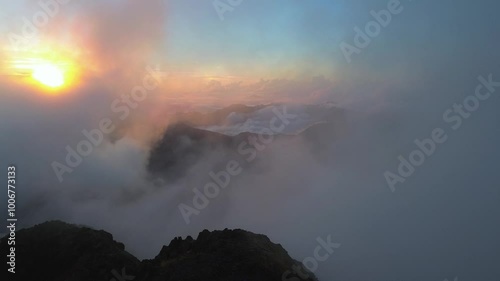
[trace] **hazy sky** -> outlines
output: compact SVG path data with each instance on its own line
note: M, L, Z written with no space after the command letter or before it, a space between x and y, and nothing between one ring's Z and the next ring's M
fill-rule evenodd
M482 1L478 4L467 1L401 1L402 10L360 54L353 54L351 64L347 63L340 48L341 41L353 44L355 26L362 28L372 19L369 11L386 9L388 1L329 1L325 0L305 1L265 1L261 0L245 1L224 14L224 20L220 19L212 1L182 0L160 1L81 1L73 0L60 6L60 12L38 31L41 38L54 43L59 48L69 48L81 58L108 70L132 64L161 63L163 70L189 77L191 84L201 77L218 79L225 82L246 82L277 78L306 79L316 76L324 76L337 84L359 79L368 82L381 78L392 84L416 82L415 77L437 73L454 78L462 74L477 73L488 66L495 67L494 61L498 58L495 32L498 28L495 11L498 6L496 1ZM31 19L40 8L35 1L10 1L3 4L0 33L5 42L10 31L20 35L24 17ZM457 66L467 65L467 70Z

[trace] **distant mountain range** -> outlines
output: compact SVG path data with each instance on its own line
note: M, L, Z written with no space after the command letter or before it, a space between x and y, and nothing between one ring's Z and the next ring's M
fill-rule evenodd
M17 262L15 275L4 270L0 275L2 280L94 281L161 281L281 281L285 272L290 272L293 266L300 266L311 277L297 280L313 281L317 280L313 273L307 271L301 263L292 259L281 245L272 243L268 237L242 230L202 231L195 240L189 236L185 239L179 237L172 240L168 246L164 246L154 259L140 261L125 250L124 244L114 241L112 235L104 231L65 223L60 221L50 221L17 232L16 238L19 243L16 249ZM7 254L9 247L6 236L0 240L0 251ZM294 274L287 274L287 280L295 280Z
M183 176L190 167L198 162L206 152L220 150L222 158L241 159L243 146L257 147L253 140L259 140L259 134L273 134L273 140L292 141L298 139L302 140L318 157L322 157L321 150L338 140L346 132L345 111L329 103L320 105L287 105L281 104L252 106L240 105L234 105L208 113L191 112L176 115L171 123L162 136L150 151L147 167L149 172L156 177L160 176L169 179L174 179ZM283 112L296 116L278 132L270 130L271 122L276 116L276 111Z
M269 128L269 122L275 115L274 110L285 111L296 116L292 123L286 126L282 134L292 135L297 134L311 126L318 123L338 122L344 116L344 110L336 107L334 103L326 103L318 105L280 104L257 105L251 106L237 104L233 105L206 113L196 112L188 112L172 115L172 124L182 123L187 125L193 127L232 136L247 132L250 133L258 133L264 128Z

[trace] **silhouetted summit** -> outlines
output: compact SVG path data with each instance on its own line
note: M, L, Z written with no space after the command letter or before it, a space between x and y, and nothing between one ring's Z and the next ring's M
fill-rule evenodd
M147 167L149 172L155 175L161 174L168 179L173 178L177 178L185 174L187 169L196 163L202 157L204 152L213 150L219 147L229 147L234 142L233 138L217 133L191 127L183 123L178 123L168 127L163 136L155 145L151 150L148 161Z
M140 261L125 250L124 244L114 241L112 235L102 230L96 230L86 227L82 227L65 223L60 221L50 221L35 226L31 228L19 230L16 234L16 274L9 273L4 269L0 275L2 280L18 280L22 281L37 280L64 281L89 280L99 280L108 281L112 278L111 269L121 270L125 266L127 270L137 272L140 268ZM3 237L0 243L0 252L6 253L10 247L7 242L7 237Z
M233 230L211 231L205 230L201 232L196 240L190 237L183 239L179 237L172 240L168 246L164 246L154 260L144 261L146 272L161 278L150 280L232 280L236 281L249 280L261 281L282 280L282 274L295 265L300 265L300 263L292 259L281 245L272 243L268 237L239 229ZM314 277L307 280L316 280Z
M172 240L168 246L164 246L155 259L140 261L124 250L124 245L113 240L112 235L104 231L73 225L58 221L50 221L17 232L17 259L15 276L4 269L1 280L40 280L63 281L122 280L147 281L203 281L207 280L216 281L281 281L283 273L295 266L302 266L299 262L292 259L281 245L272 243L268 237L242 230L202 231L195 240L189 236L185 239L178 237ZM0 250L5 253L8 248L6 236L0 242ZM311 277L309 281L317 280L312 273L308 273Z

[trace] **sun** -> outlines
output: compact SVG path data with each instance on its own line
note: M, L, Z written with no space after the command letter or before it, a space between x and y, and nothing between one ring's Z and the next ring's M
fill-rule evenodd
M61 68L56 65L47 63L45 64L37 65L33 66L32 78L42 84L51 88L59 88L65 84L65 77L64 72Z
M36 93L45 94L52 96L69 93L81 84L81 70L78 63L78 53L73 51L68 51L60 46L52 46L51 48L40 46L38 48L25 51L13 50L10 54L11 57L7 59L6 69L16 82L22 83L36 91Z

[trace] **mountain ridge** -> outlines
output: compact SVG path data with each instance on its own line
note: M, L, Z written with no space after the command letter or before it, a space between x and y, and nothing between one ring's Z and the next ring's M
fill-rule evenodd
M218 151L222 164L228 159L237 159L241 163L246 163L242 154L243 149L258 149L255 144L262 136L255 132L244 130L233 135L224 134L223 132L201 127L197 123L179 119L175 122L170 124L165 130L161 137L153 146L149 152L147 163L147 170L153 178L160 178L173 181L184 176L186 172L208 153ZM302 139L307 147L319 158L323 158L324 154L320 149L328 146L343 135L346 131L345 111L327 103L327 106L315 105L308 105L294 111L293 115L302 116L291 121L287 126L301 128L296 134L285 132L272 132L269 128L271 118L277 118L270 108L271 105L250 107L242 105L234 105L230 107L218 110L213 113L196 113L195 115L211 116L207 120L218 120L220 126L242 126L248 122L242 120L254 120L258 126L265 125L262 129L263 135L273 133L271 141L282 140L292 140L296 138ZM238 121L228 121L233 114L240 114ZM253 119L245 114L254 114L259 112ZM287 112L286 107L279 109ZM255 131L258 127L252 127Z
M19 243L16 249L17 260L15 276L4 270L2 280L33 280L38 279L56 281L113 280L156 281L163 280L190 281L213 280L236 281L260 281L283 280L283 273L293 266L300 266L311 276L305 281L318 281L312 272L307 271L301 263L291 258L281 245L273 243L267 236L240 229L229 229L209 231L205 229L195 239L190 236L173 238L168 246L164 245L155 258L140 261L125 250L125 245L114 240L111 234L103 230L97 230L84 226L79 226L55 220L42 223L29 228L19 230L16 235ZM0 240L0 251L8 251L7 235Z

